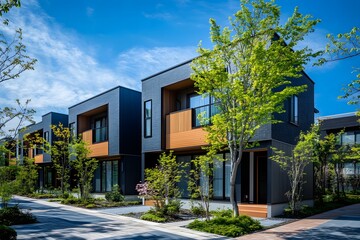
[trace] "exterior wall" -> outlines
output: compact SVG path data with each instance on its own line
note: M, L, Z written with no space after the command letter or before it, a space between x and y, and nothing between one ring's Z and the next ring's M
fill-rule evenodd
M142 142L142 152L162 151L162 133L162 125L161 127L162 119L162 88L172 84L189 78L191 72L190 65L190 61L187 62L171 69L158 74L147 78L142 80ZM152 100L152 137L144 138L144 120L143 122L144 114L144 102L148 100Z
M285 112L280 114L274 114L274 118L282 123L272 124L272 139L274 139L291 144L296 144L299 135L301 131L307 131L311 126L314 122L314 84L310 78L305 74L303 72L302 77L296 79L292 79L292 85L296 86L307 85L306 91L298 94L298 119L298 126L290 122L290 99L284 103Z
M24 147L22 143L24 143L22 141L24 137L24 135L35 132L40 131L45 132L49 132L49 142L52 143L54 139L54 135L51 129L51 125L57 125L61 123L65 126L69 125L68 124L68 115L59 113L50 112L42 116L42 121L40 122L26 127L25 131L19 133L19 139L21 142L19 147L22 149ZM45 153L43 155L43 163L49 163L51 162L51 158L49 154ZM23 151L19 151L19 159L21 163L23 160Z
M78 116L89 111L105 105L109 106L108 107L108 132L109 152L109 156L114 156L119 155L120 151L120 140L119 136L120 132L120 123L119 119L120 113L120 86L112 89L85 101L75 105L69 108L69 123L75 123L75 130L78 134Z
M119 148L120 154L130 154L140 156L141 152L141 92L139 92L124 88L120 88L120 114L119 123L120 131L120 143Z

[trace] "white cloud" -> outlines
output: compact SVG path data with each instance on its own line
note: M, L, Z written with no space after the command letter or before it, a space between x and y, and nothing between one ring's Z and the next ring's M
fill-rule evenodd
M16 98L21 100L32 99L30 105L37 111L36 120L40 120L40 116L50 111L58 111L66 113L68 107L118 85L138 90L142 89L140 79L196 56L195 47L155 47L150 49L142 48L133 48L119 53L117 58L113 60L118 63L112 68L101 63L95 54L89 54L95 52L77 35L72 30L64 29L42 11L35 1L31 6L25 5L20 10L12 11L10 17L14 25L23 29L23 38L29 55L38 59L35 70L24 72L20 78L2 84L0 90L0 107L11 105ZM0 25L0 31L13 35L13 30Z
M94 9L90 7L87 7L86 10L86 14L89 18L90 17L93 15L94 11Z

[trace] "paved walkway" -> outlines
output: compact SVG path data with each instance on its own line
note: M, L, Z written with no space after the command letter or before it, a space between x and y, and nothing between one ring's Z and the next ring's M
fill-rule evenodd
M23 225L18 225L12 226L18 232L18 239L70 239L74 240L87 239L101 239L105 240L116 239L211 239L227 239L224 237L207 233L200 232L177 226L150 222L123 216L119 216L104 213L94 210L83 209L64 205L58 203L41 200L22 197L16 197L11 203L19 203L20 208L31 209L31 212L37 216L39 223Z
M263 240L272 240L287 239L291 240L300 239L328 240L347 239L360 239L360 203L352 205L330 211L320 214L285 225L260 232L240 237L237 239L256 240L254 239Z

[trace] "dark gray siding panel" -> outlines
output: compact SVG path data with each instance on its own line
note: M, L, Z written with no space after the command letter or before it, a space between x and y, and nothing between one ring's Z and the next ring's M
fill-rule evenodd
M292 79L292 85L296 86L307 85L307 91L303 92L298 95L299 121L298 126L293 124L289 122L290 116L290 100L284 102L284 106L285 112L280 114L274 114L275 119L281 121L281 123L275 124L272 125L272 138L281 141L293 144L297 142L300 131L307 131L314 122L314 85L312 81L303 73L302 77L296 79Z
M346 116L348 117L344 117L328 118L327 120L325 116L321 121L320 129L324 131L329 130L341 130L344 128L359 127L360 125L358 121L359 119L359 117L355 116Z
M135 191L136 184L138 184L141 180L141 157L139 156L123 156L121 162L122 160L121 177L121 188L124 194L129 195L133 195L138 194L136 190Z
M143 130L144 130L143 124L143 120L142 121L142 152L160 151L164 149L161 149L161 92L162 88L166 86L189 78L191 72L190 63L186 63L175 68L152 77L142 82L142 119L143 119L143 107L143 103L148 100L152 100L152 138L144 138Z
M77 116L81 114L89 111L98 107L106 105L108 106L108 123L109 133L108 137L109 143L109 155L112 156L119 155L119 139L120 128L119 124L120 108L119 104L120 102L119 91L119 87L117 87L104 93L69 108L69 123L75 123L75 129L77 126Z
M140 156L141 152L141 93L136 91L124 88L120 88L120 154L132 154Z

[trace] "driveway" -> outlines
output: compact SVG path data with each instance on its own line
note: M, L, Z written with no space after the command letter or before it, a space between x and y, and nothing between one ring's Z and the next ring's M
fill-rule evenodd
M11 204L18 203L22 209L31 209L31 211L38 219L39 223L33 224L12 226L18 232L18 239L70 239L74 240L81 239L171 239L227 239L217 235L199 232L176 226L145 221L123 216L119 216L103 213L99 211L93 210L82 209L42 200L38 200L22 197L15 197Z

